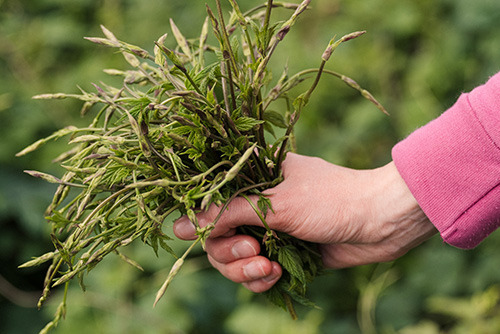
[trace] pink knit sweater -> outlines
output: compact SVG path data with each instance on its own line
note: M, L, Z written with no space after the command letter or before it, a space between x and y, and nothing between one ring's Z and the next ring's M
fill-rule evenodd
M433 121L418 129L407 138L396 145L393 149L393 159L401 175L424 212L439 231L444 241L459 248L473 248L492 232L500 226L500 73L496 73L487 83L460 97L455 105Z

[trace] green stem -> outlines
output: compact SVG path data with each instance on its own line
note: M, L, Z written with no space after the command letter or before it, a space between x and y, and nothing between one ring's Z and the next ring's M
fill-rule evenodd
M236 163L227 173L224 179L214 187L206 191L192 196L193 199L197 199L202 198L213 193L217 191L224 185L228 182L235 178L240 170L252 154L257 144L254 144L244 152L244 153Z
M274 2L273 5L273 7L281 7L294 10L298 8L300 6L297 4L288 3L278 2ZM244 16L249 16L258 11L261 9L268 7L267 6L267 4L261 4L249 10L244 13Z
M226 106L225 110L229 110L229 115L237 108L236 101L233 78L231 69L230 60L227 56L228 56L228 52L223 50L223 53L225 60L221 69L223 75L227 75L227 79L223 77L222 80L224 91L224 98ZM226 91L228 85L231 98L231 104L229 104L229 99Z
M75 233L74 241L76 241L80 239L82 234L84 233L84 228L88 228L88 226L91 220L94 216L98 212L110 202L123 194L124 194L130 191L130 189L126 187L114 193L105 199L91 212L89 214L85 219L80 226L79 230ZM91 234L90 230L87 234Z
M362 88L358 83L351 78L340 73L327 69L323 69L322 72L329 75L336 77L343 81L348 86L356 90L364 97L374 104L377 108L386 114L388 114L386 110L367 90ZM321 70L318 68L313 68L311 69L307 69L299 72L294 75L284 84L282 89L276 98L280 96L294 87L298 83L302 81L298 79L305 75L312 73L316 73ZM266 106L268 106L271 101L266 101Z
M260 90L259 89L259 93L256 98L257 118L259 120L264 120L264 110L263 105L262 94ZM258 125L258 134L257 136L259 144L261 147L265 147L265 143L264 128L263 124Z
M43 290L41 298L39 300L37 305L38 309L40 309L45 301L48 297L52 284L51 283L63 262L63 260L60 254L57 255L59 256L54 258L52 263L47 272L47 274L44 283L44 290Z
M202 32L200 36L199 43L199 64L200 68L204 68L204 52L205 44L207 39L208 31L208 18L207 16L202 27Z
M256 88L260 88L261 84L261 80L263 76L268 63L278 44L282 41L296 21L300 14L304 12L307 8L311 0L304 0L297 8L291 17L282 25L280 29L269 43L271 43L271 47L269 47L269 51L266 53L264 58L259 65L254 76L253 82L256 83Z
M241 11L238 5L235 0L229 0L230 3L238 18L238 20L244 32L246 41L248 45L250 51L250 55L253 63L256 61L254 52L253 45L250 35L247 28L247 23L245 17Z
M136 182L126 186L128 188L141 188L149 186L159 186L163 187L178 186L188 185L192 183L200 182L201 181L221 166L229 164L230 165L233 163L227 160L223 161L219 162L206 171L191 178L191 179L184 181L176 181L168 179L163 178L158 180L158 177L154 178L150 178L144 181Z
M317 74L313 83L305 95L305 99L306 103L307 103L314 90L315 90L320 80L322 73L323 73L326 62L327 61L322 61L319 68L317 72Z
M265 33L265 37L264 50L262 50L262 54L265 54L265 49L267 49L269 41L269 36L268 32L269 28L269 25L271 14L273 4L273 0L268 0L267 3L266 12L263 27L263 32Z
M222 32L223 43L222 44L223 48L222 49L227 51L229 53L230 61L236 76L238 76L238 69L232 48L229 39L222 11L221 3L220 0L216 0L217 7L220 24Z
M176 177L179 182L181 181L181 178L177 167L175 163L171 153L170 152L166 152L168 153L168 156L171 162L171 164L174 170Z
M188 80L191 84L195 90L198 94L203 95L202 91L200 89L196 83L189 74L187 70L187 69L184 68L182 69L178 67Z
M270 186L274 183L272 182L261 182L263 183L256 184L242 188L235 192L233 194L226 202L219 211L219 212L215 219L209 224L205 227L204 227L202 232L208 232L213 229L227 208L230 203L238 196L250 190L265 187Z
M258 216L261 221L268 232L272 232L265 219L258 207L253 203L247 195L243 194L241 196L247 200L247 201Z
M252 62L253 63L255 64L256 60L254 51L254 47L251 38L247 29L245 25L244 27L245 37L247 42Z

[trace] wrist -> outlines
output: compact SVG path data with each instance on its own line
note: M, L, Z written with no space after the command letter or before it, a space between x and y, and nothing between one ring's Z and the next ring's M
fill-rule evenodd
M402 255L437 233L437 230L424 213L396 168L395 164L392 162L384 166L373 170L373 184L372 204L371 211L375 224L372 225L378 230L371 232L379 237L379 242L385 241L390 248L388 251L396 258Z

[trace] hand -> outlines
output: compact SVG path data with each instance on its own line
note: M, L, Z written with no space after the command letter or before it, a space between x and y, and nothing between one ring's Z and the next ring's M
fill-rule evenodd
M339 268L395 260L437 232L420 208L392 162L383 167L371 170L355 170L334 165L321 159L289 153L283 164L284 180L274 188L265 191L271 201L274 212L269 211L265 220L271 229L281 231L298 238L320 244L323 262L327 268ZM210 263L230 280L240 283L256 293L268 290L281 277L281 266L260 255L261 246L259 241L250 236L234 234L239 225L263 225L248 202L243 198L237 198L230 203L206 241L206 249ZM174 232L180 239L195 240L194 227L185 216L174 223ZM213 204L208 210L197 215L201 227L211 223L221 209Z

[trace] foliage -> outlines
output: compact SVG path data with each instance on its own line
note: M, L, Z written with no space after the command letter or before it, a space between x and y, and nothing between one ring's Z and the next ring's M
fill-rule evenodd
M266 294L271 301L289 312L293 319L297 317L292 301L315 306L306 296L307 284L323 271L321 256L315 245L270 229L265 222L267 212L273 209L262 191L281 182L281 165L288 151L293 148L293 129L324 73L338 77L385 112L373 96L348 77L326 69L325 65L340 44L362 35L363 31L332 39L324 52L318 69L305 70L289 76L286 68L277 83L271 85L272 70L268 65L273 53L308 6L311 0L296 4L273 2L242 12L236 1L231 1L232 11L229 19L224 18L221 2L217 0L217 16L207 4L208 16L197 39L187 39L171 19L170 23L177 45L171 49L165 45L166 34L159 38L152 54L142 48L120 40L102 25L105 38L93 37L87 39L98 44L118 49L133 69L124 71L107 68L106 73L124 78L122 84L116 87L102 83L94 84L95 92L82 90L80 94L38 94L34 99L59 99L74 98L83 102L81 114L86 115L97 106L96 117L85 127L67 126L25 148L16 156L23 156L36 150L50 141L69 136L72 147L55 159L66 171L61 178L42 172L27 170L28 174L59 185L45 216L51 225L51 238L54 250L25 263L22 269L51 261L38 307L43 304L53 287L65 284L65 293L54 320L47 325L43 333L56 326L66 313L66 293L70 279L77 278L85 291L84 276L109 254L116 253L128 263L143 271L140 265L122 253L121 249L137 239L150 246L157 255L160 247L177 258L156 297L155 306L195 245L204 243L231 201L237 196L245 196L261 220L264 228L245 227L242 231L263 241L266 256L281 264L284 272L280 280ZM169 244L171 237L164 233L164 222L175 212L187 215L196 228L197 239L179 258ZM219 205L219 215L209 225L203 226L197 222L196 212L205 210L212 205ZM293 14L286 20L275 23L271 21L271 14L276 7L291 9ZM309 77L313 78L311 86L295 99L288 93ZM207 44L210 23L219 46ZM285 100L286 109L280 113L273 109L276 100ZM255 194L259 198L256 206L246 194ZM276 135L281 127L283 135Z

